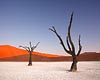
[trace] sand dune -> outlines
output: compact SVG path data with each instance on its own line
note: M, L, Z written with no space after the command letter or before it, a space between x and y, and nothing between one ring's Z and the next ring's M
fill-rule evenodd
M25 50L19 48L13 47L15 46L5 45L0 45L0 58L3 58L15 56L24 55L28 54L29 53ZM51 54L42 53L38 52L33 52L33 54L38 55L49 57L59 57L59 55Z
M15 56L26 54L28 53L24 50L20 49L19 49L15 47L8 45L0 45L0 58L3 58Z
M0 61L28 61L29 56L27 51L22 49L18 48L8 45L1 45L0 48ZM72 61L72 60L71 56L64 56L52 54L49 54L37 52L33 52L32 56L32 60L35 61ZM87 52L82 54L81 54L78 59L80 61L100 61L100 53L92 52Z

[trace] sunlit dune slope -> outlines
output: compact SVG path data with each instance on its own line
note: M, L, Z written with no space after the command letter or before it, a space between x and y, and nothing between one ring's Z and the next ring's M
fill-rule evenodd
M11 57L12 56L16 56L26 54L28 53L24 50L20 49L19 49L15 47L8 45L0 45L0 58Z
M15 56L24 55L28 54L29 53L25 50L21 49L8 45L0 45L0 58L3 58ZM34 55L44 56L49 57L60 57L58 55L48 54L36 52L33 52Z

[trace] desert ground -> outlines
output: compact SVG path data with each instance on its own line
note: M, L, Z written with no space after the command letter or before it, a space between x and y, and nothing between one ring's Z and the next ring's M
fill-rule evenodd
M96 62L90 61L91 62L87 61L89 62L79 62L78 65L78 71L76 72L70 72L68 71L71 65L71 62L33 62L33 65L31 66L27 66L28 62L0 62L0 80L100 80L100 61L94 61Z

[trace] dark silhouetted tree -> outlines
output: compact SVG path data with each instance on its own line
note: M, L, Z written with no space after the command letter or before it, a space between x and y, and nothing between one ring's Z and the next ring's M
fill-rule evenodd
M66 38L66 42L68 47L68 49L66 48L64 43L61 37L56 30L55 27L51 26L53 27L48 29L55 33L58 38L59 39L62 46L66 53L70 54L72 57L73 61L71 67L69 71L73 72L77 71L78 55L79 56L82 49L82 47L80 41L80 34L79 37L78 43L79 45L79 49L77 53L75 51L75 47L71 37L70 28L71 30L72 21L73 17L73 13L71 14L70 23L68 27L68 33Z
M32 66L32 53L36 47L37 47L40 42L39 42L34 46L33 47L30 41L29 44L30 46L29 47L25 46L18 46L24 48L29 54L29 62L28 66Z

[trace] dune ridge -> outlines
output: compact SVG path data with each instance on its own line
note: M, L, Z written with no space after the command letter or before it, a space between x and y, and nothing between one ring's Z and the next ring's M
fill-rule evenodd
M0 61L28 61L29 56L27 51L19 48L13 47L15 46L5 45L0 45ZM49 61L47 62L52 61L72 61L72 57L70 56L63 56L54 54L50 54L38 52L33 52L32 57L32 61ZM81 54L78 59L80 61L100 61L100 53L92 52L84 52L86 53Z

